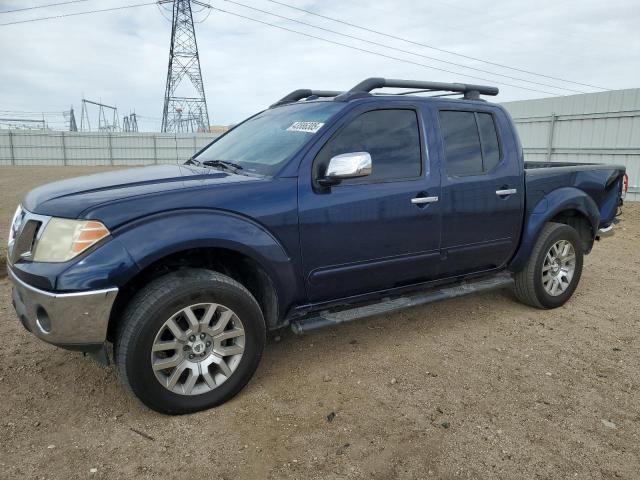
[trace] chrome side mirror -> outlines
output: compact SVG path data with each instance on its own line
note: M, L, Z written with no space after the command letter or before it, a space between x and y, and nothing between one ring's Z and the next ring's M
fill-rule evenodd
M372 174L372 161L369 152L354 152L337 155L331 158L324 177L319 182L324 185L331 185L339 183L343 179L363 177Z

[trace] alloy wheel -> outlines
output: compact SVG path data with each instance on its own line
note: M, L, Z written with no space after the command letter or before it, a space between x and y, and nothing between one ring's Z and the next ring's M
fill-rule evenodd
M245 340L245 332L241 321L234 311L224 305L213 303L199 303L184 308L172 315L160 328L153 342L151 354L151 363L156 379L166 388L175 393L185 395L197 395L209 392L225 382L237 368L244 352Z
M559 240L551 246L545 257L542 269L542 282L546 292L552 296L558 296L565 292L571 283L575 271L576 261L575 251L573 246L568 240Z

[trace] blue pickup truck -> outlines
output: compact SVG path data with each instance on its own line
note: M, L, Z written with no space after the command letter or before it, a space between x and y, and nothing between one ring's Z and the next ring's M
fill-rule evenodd
M478 291L511 286L518 300L537 308L556 308L569 300L580 280L584 257L598 239L611 235L625 192L625 169L615 165L525 163L515 127L506 110L479 97L498 94L497 88L475 85L369 78L346 92L298 90L228 131L181 165L154 166L104 173L44 185L29 192L15 213L10 233L8 263L14 307L24 327L40 339L58 346L87 352L104 362L114 360L124 384L151 409L174 414L197 411L223 403L241 390L256 370L269 331L289 326L297 333L354 319ZM395 94L371 91L393 86Z

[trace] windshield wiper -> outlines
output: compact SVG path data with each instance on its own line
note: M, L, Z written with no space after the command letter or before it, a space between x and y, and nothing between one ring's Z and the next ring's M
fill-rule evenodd
M240 165L229 161L223 160L209 160L201 162L202 165L214 167L220 167L227 170L234 171L243 170L243 167Z

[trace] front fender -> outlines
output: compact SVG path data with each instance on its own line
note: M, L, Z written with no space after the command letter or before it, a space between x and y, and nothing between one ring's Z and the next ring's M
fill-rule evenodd
M297 296L300 283L291 257L277 239L261 225L245 217L229 212L203 209L195 210L190 209L164 212L126 224L115 231L114 235L122 244L141 270L166 256L183 251L198 248L224 248L243 254L257 262L271 278L277 291L280 311L285 312Z
M556 216L564 211L573 210L578 211L587 218L590 223L594 235L598 228L600 220L600 212L594 200L587 194L578 188L570 187L564 187L553 191L539 199L535 205L528 207L523 229L522 240L519 248L509 265L509 270L518 271L524 267L529 258L543 226Z

